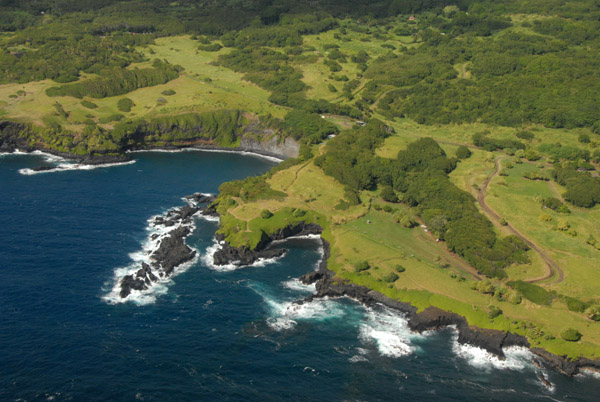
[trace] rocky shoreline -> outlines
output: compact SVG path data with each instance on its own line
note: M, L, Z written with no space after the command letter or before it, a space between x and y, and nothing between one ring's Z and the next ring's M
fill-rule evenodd
M124 276L119 283L119 297L125 299L134 291L143 291L148 289L155 283L161 280L169 279L173 274L175 269L179 266L194 259L197 254L196 250L191 249L184 241L193 231L192 221L194 216L203 210L200 205L214 201L215 196L198 193L184 198L189 202L185 206L171 209L162 216L158 216L152 220L151 224L157 231L165 233L161 235L156 233L151 236L151 240L155 242L156 248L149 252L148 259L150 263L142 262L140 268L134 273Z
M394 300L378 292L363 286L357 285L336 277L334 272L327 269L327 261L330 255L330 244L322 237L323 255L317 270L303 275L299 280L306 285L315 284L316 293L296 303L300 304L307 303L315 299L327 297L335 298L348 297L368 306L380 304L406 314L411 331L420 332L456 327L459 344L468 344L485 350L501 359L505 358L503 348L514 346L527 348L540 360L533 363L540 366L545 365L569 376L575 375L587 370L600 373L600 360L581 358L572 360L565 356L558 356L539 348L532 348L528 340L523 336L509 332L490 329L484 329L469 325L465 317L455 313L445 311L432 306L419 313L411 304ZM264 239L256 250L250 250L245 247L238 248L232 247L220 237L221 253L215 253L214 262L218 265L232 264L249 265L266 255L279 256L278 249L270 248L273 241L306 234L321 234L322 227L312 224L300 224L283 228L275 234Z

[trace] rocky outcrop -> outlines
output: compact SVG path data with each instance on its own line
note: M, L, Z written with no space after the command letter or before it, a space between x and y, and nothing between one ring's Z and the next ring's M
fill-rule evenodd
M600 373L600 360L594 360L586 358L570 359L566 356L558 356L540 348L532 348L531 351L537 356L541 358L549 366L568 376L572 376L586 370L593 372Z
M484 329L469 326L465 318L457 314L444 311L435 307L429 307L419 314L415 307L410 304L391 299L378 292L363 286L356 285L322 272L315 272L302 276L301 281L306 284L315 283L317 292L302 302L310 301L315 298L330 297L349 297L369 306L380 304L405 313L409 321L409 326L413 331L420 332L445 328L449 326L455 326L459 334L458 343L468 344L482 348L499 357L505 357L502 348L510 346L529 346L527 339L521 336L501 331Z
M283 248L269 247L274 241L283 240L295 236L302 236L321 233L322 229L319 225L301 222L297 224L284 227L272 234L268 235L263 232L262 237L255 249L250 249L246 246L238 247L232 247L229 243L225 241L225 236L221 234L216 234L216 238L221 246L219 250L214 253L213 260L215 265L227 265L231 264L238 265L251 265L261 259L267 259L281 257L287 250ZM205 213L211 213L209 208L203 212Z
M251 265L261 259L267 259L280 257L284 255L287 250L283 248L276 248L258 251L256 250L251 250L246 247L242 247L236 248L229 245L229 243L223 241L221 236L216 239L222 242L221 247L213 256L214 265L227 265L232 264L242 266L247 265Z
M142 262L141 267L134 273L123 277L120 282L119 297L124 298L129 296L133 290L141 291L146 290L159 280L170 278L177 267L191 260L196 256L197 252L185 244L185 240L193 231L193 216L202 210L201 205L214 201L215 196L198 193L185 197L189 204L182 207L172 209L162 216L157 217L150 223L154 228L163 231L167 228L171 229L165 234L160 235L156 233L152 235L150 240L155 246L149 255L149 263Z
M528 340L523 336L509 332L490 329L484 329L469 325L465 318L455 313L445 311L432 306L419 313L416 308L408 303L396 301L366 287L350 283L340 278L335 277L333 272L327 270L326 265L321 264L318 270L304 275L299 279L305 284L315 284L316 293L297 303L302 304L323 297L349 297L369 306L380 304L405 313L411 330L418 332L433 330L454 326L458 333L458 342L462 344L469 344L483 349L499 357L504 358L503 348L514 346L530 347ZM584 358L570 359L566 356L558 356L539 348L529 348L532 352L542 360L546 366L553 368L567 375L572 376L585 370L600 373L600 360L595 360Z

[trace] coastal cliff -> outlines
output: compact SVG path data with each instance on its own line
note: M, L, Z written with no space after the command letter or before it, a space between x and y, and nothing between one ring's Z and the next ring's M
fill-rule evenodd
M245 114L238 111L222 111L219 113L176 116L168 121L132 122L127 126L118 127L109 133L105 133L101 141L96 138L85 141L76 142L76 138L82 137L73 133L61 132L64 142L48 143L45 129L13 121L0 121L0 152L12 153L18 150L24 152L41 151L80 163L91 164L101 164L125 162L131 159L129 152L134 151L161 149L175 150L180 149L198 149L249 152L280 159L298 157L300 146L299 142L263 125L257 116ZM68 147L61 145L65 142L72 144ZM49 136L54 138L57 133Z
M315 284L316 293L303 300L296 301L300 304L308 303L316 299L329 297L333 298L348 297L368 306L380 304L406 314L411 331L419 332L454 327L458 334L458 343L471 345L485 350L501 359L505 358L503 349L509 347L527 347L542 363L535 361L536 366L543 364L569 376L585 371L600 372L600 361L585 358L571 359L566 356L558 356L539 348L532 348L526 337L506 331L481 328L469 325L465 317L431 306L420 312L411 304L392 299L378 292L363 286L357 285L336 276L334 272L328 269L327 264L331 252L329 243L322 237L323 256L317 270L304 275L299 279L303 284ZM272 247L274 241L307 234L322 234L322 228L318 225L301 223L283 228L273 235L263 238L256 250L251 250L246 247L233 247L217 235L221 248L214 256L214 264L223 265L234 263L238 265L249 265L263 258L277 257L284 254L285 250ZM216 214L214 210L208 213Z

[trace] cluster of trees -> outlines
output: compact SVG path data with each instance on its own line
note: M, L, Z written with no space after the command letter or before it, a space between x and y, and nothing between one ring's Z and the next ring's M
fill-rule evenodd
M102 98L124 94L140 88L164 84L178 77L182 67L172 65L156 60L153 64L153 68L133 69L119 69L103 71L102 77L83 80L79 82L67 84L57 87L48 88L46 92L48 96L72 96L80 99L86 96L94 98Z
M566 187L566 191L564 195L565 200L570 201L573 205L586 208L591 208L600 202L600 179L596 177L592 177L589 173L576 170L576 164L571 163L567 163L563 165L556 165L552 172L552 176L557 183Z
M477 210L473 197L455 186L449 179L448 174L456 167L457 159L447 157L445 153L433 139L425 138L412 143L393 160L376 157L373 152L390 132L383 124L373 120L364 127L347 132L333 139L327 144L326 152L315 159L315 164L342 183L355 190L372 190L378 186L382 186L382 192L391 195L390 188L403 194L402 201L415 208L418 214L432 232L440 239L445 241L450 249L460 255L481 272L490 276L505 277L503 269L515 263L524 263L528 261L527 253L528 247L521 239L514 236L499 238L494 231L491 222Z
M363 116L362 112L349 105L335 104L323 99L307 99L305 93L308 87L302 80L302 73L296 70L291 64L293 60L291 56L282 52L264 47L247 47L243 49L236 49L219 57L220 64L237 72L245 73L244 78L272 92L269 100L274 103L315 114L329 113L345 115L355 118L359 118Z
M286 134L297 140L300 140L307 144L318 144L331 135L335 135L339 133L339 128L332 123L322 118L317 114L308 112L301 110L293 110L288 112L281 127Z
M20 31L16 36L0 40L0 83L15 82L22 83L47 79L52 79L58 82L69 82L77 80L81 71L89 73L97 73L106 68L123 68L132 62L141 61L143 57L131 47L116 37L101 38L93 35L77 33L78 28L68 25L58 28L59 32L51 32L46 27ZM57 24L48 24L54 26Z

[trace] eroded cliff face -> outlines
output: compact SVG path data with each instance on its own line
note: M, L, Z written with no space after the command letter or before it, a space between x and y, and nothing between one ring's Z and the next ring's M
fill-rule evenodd
M158 126L157 130L148 131L144 125L140 125L117 144L117 148L103 149L90 149L88 153L80 153L60 151L45 141L39 133L33 131L29 125L7 121L0 121L0 152L13 152L18 149L27 152L38 150L51 153L62 157L88 163L106 163L121 162L129 159L126 153L129 151L159 149L179 149L186 148L207 149L252 152L281 159L293 158L299 156L300 144L292 138L281 138L281 134L269 128L263 127L255 116L246 126L240 125L231 134L230 142L235 143L237 137L240 145L236 147L224 146L219 145L219 141L212 134L206 133L203 127L191 125L183 128L178 125L164 126ZM183 137L175 135L168 136L176 132L183 133Z
M8 121L0 121L0 152L13 152L17 149L25 151L34 150L29 145L27 138L25 125Z
M274 135L269 135L266 132L263 139L258 139L253 136L251 137L245 136L241 138L240 150L260 153L277 157L282 159L299 157L300 144L293 139L288 137L281 141L279 137Z

